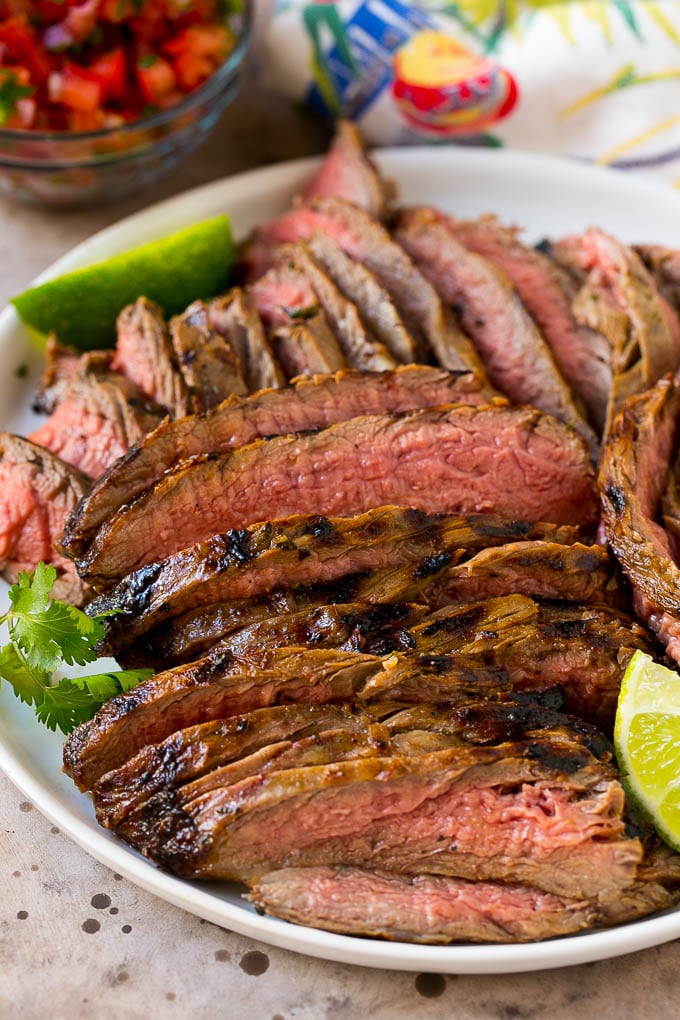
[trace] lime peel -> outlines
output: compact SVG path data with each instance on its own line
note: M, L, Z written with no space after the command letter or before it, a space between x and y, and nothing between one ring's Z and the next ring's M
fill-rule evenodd
M663 840L676 851L680 851L680 676L676 671L656 662L648 655L638 650L632 656L624 674L619 695L614 732L614 743L623 786L631 800L649 821Z
M32 337L42 339L51 332L56 333L59 342L82 350L112 346L115 341L115 321L121 309L142 295L158 303L168 316L182 311L195 299L212 297L227 288L234 256L234 246L229 219L225 214L189 226L166 237L113 256L106 260L73 271L29 289L11 300Z

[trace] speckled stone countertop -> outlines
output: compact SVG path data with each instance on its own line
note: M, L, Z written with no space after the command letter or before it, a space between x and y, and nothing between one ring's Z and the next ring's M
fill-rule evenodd
M500 1020L562 1020L574 1017L675 1019L680 1013L680 946L677 942L615 960L568 969L513 976L477 977L385 972L319 961L263 945L212 925L153 897L93 860L47 820L0 773L0 1020L107 1018L206 1017L232 1020L350 1020L427 1020L496 1018ZM64 213L44 212L0 201L0 307L53 260L89 234L150 202L209 180L272 161L321 151L327 138L319 126L269 97L250 90L229 110L213 139L167 182L150 193L106 209Z

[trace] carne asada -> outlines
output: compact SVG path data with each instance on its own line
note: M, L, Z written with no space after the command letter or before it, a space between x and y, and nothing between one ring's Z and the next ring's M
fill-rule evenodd
M113 371L119 371L137 384L139 388L174 417L186 414L190 409L190 398L184 381L179 371L167 328L159 307L141 296L136 302L123 310L118 317L116 352L111 366Z
M55 552L55 542L67 517L87 490L90 481L80 472L49 451L23 438L7 433L0 433L0 490L2 494L0 505L0 568L3 577L11 583L16 581L21 570L32 570L40 560L55 565L57 577L53 590L55 597L80 606L84 601L85 589L77 575L73 563Z
M340 197L364 209L379 220L386 217L393 190L391 184L383 179L377 167L366 152L361 135L354 123L348 120L341 119L336 122L335 135L323 161L315 174L302 193L302 198L306 201L319 197L330 196Z
M175 356L190 396L190 405L193 410L204 411L219 404L233 393L243 395L248 391L237 352L225 338L212 327L206 302L196 301L180 315L174 317L170 323L170 334Z
M409 366L377 375L349 371L298 382L289 389L259 393L244 399L233 397L212 411L164 423L132 449L94 484L90 497L81 503L69 522L62 543L70 556L82 554L100 526L110 519L122 505L128 503L182 461L200 454L221 454L261 437L313 429L360 415L400 411L455 402L480 404L487 400L479 379L471 373L454 373L424 366Z
M529 404L572 424L585 436L593 451L597 450L596 438L583 418L571 392L560 374L551 351L525 307L505 271L478 254L465 248L456 238L455 229L442 214L426 207L419 207L401 213L396 223L395 236L445 301L458 313L466 333L472 338L483 361L492 384L517 404Z
M680 619L678 593L680 589L680 569L674 560L671 539L658 520L661 498L666 488L670 465L677 438L680 412L680 387L668 378L664 378L646 392L628 399L613 424L609 438L604 446L600 475L603 521L606 538L633 586L638 610L649 627L666 646L667 653L680 663Z
M224 456L203 455L182 463L100 529L86 556L78 560L79 573L96 588L107 588L128 573L231 528L243 528L256 521L301 513L349 516L383 504L402 504L436 513L494 512L535 521L592 525L596 516L594 477L586 446L569 427L535 410L494 404L477 408L458 404L443 408L356 418L310 433L259 440Z
M227 340L233 349L237 352L249 393L266 388L277 388L285 385L286 380L282 370L273 353L266 337L262 323L251 296L240 288L234 288L225 296L213 299L208 305L208 314L210 326Z

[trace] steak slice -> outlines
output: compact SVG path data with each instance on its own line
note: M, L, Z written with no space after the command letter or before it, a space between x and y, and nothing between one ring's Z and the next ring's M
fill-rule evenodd
M263 326L251 296L240 288L234 288L227 295L213 299L208 305L208 315L210 326L227 340L233 349L237 352L249 392L270 388L278 388L285 385L286 378L267 340Z
M680 252L676 249L671 249L657 245L635 245L634 250L641 259L652 276L660 294L676 313L680 312Z
M352 258L326 234L317 233L306 242L310 252L334 282L337 287L357 308L361 317L376 338L381 341L399 362L410 363L423 360L425 354L415 336L409 331L389 293L372 273L361 263Z
M517 404L528 404L573 425L584 435L593 450L597 450L597 440L585 421L556 365L552 352L522 303L507 274L485 258L467 249L456 239L455 228L440 212L421 207L401 212L396 224L395 236L447 303L457 311L466 332L473 340L484 363L491 382Z
M666 645L666 652L680 663L680 616L678 612L678 592L680 588L680 570L674 560L671 539L658 520L661 499L667 484L669 468L675 447L680 409L680 388L666 377L642 395L628 399L615 420L604 448L600 474L602 517L606 538L630 581L636 594L638 610L648 626Z
M212 327L206 302L196 300L180 315L173 317L170 323L170 334L175 355L190 396L190 405L194 411L204 411L217 405L233 393L244 396L248 391L238 354L225 338Z
M571 306L577 288L571 276L546 255L521 243L516 229L504 226L491 214L474 221L446 220L458 240L467 248L488 259L507 275L525 306L531 314L551 349L560 372L575 393L583 400L592 423L600 433L604 427L611 380L610 353L609 343L599 332L579 323Z
M159 744L149 745L124 764L102 776L92 791L99 824L114 829L125 838L135 828L139 840L149 819L159 817L170 805L179 806L174 793L182 789L182 797L202 776L210 779L229 763L240 761L243 775L254 774L261 767L256 753L269 747L290 750L295 742L332 730L371 735L382 742L383 752L389 747L401 753L422 753L433 750L438 735L449 739L438 747L457 742L484 745L555 733L580 741L597 757L610 762L614 752L606 738L588 724L539 705L512 698L506 702L474 701L456 705L420 705L402 710L396 702L373 705L286 705L256 710L244 716L192 726L170 735Z
M228 601L232 604L221 611L225 625L236 626L244 619L243 607L234 600L269 599L272 611L295 612L317 597L324 603L350 601L390 601L413 597L445 567L458 561L463 550L475 551L517 539L538 540L545 538L564 545L574 541L575 527L507 521L493 514L445 517L389 506L349 518L293 517L219 535L126 577L109 593L92 603L92 612L108 614L108 640L118 653L138 635L159 624L164 629L178 614ZM398 570L402 566L409 572L411 581L407 595L401 578L391 588L389 574L377 577L375 586L370 579L378 571ZM285 602L274 598L277 590L293 588L300 593ZM245 612L257 610L254 604L245 605Z
M589 525L596 517L594 476L586 447L573 430L535 410L494 405L476 408L458 404L443 408L356 418L310 433L260 440L226 455L198 457L175 468L100 529L86 556L78 560L79 573L97 588L109 587L124 575L231 528L244 528L256 521L299 513L350 516L384 504L402 504L435 513L496 512L510 517Z
M591 227L583 236L567 238L552 246L551 251L557 254L558 259L570 262L587 275L588 281L604 287L628 318L628 328L622 343L614 345L612 352L613 382L607 417L607 431L611 426L614 418L628 397L644 391L666 373L675 371L678 364L678 349L664 306L651 276L636 253L600 230Z
M318 704L331 701L430 703L444 701L459 702L481 697L502 698L515 684L523 689L546 690L561 684L573 704L584 704L595 713L606 712L626 664L635 647L650 648L642 633L622 617L572 606L545 608L525 596L514 596L448 609L406 631L402 645L409 650L380 655L336 650L287 647L263 650L254 656L237 658L218 644L204 659L168 670L108 701L93 719L72 733L65 747L65 767L81 788L89 788L101 775L125 762L147 744L156 743L178 729L276 704L293 703Z
M82 790L90 789L103 774L120 766L148 744L157 743L181 728L281 704L318 704L351 700L417 703L423 701L463 702L478 697L503 698L511 689L503 672L483 665L478 658L440 655L430 656L413 651L391 654L385 657L328 649L284 648L261 652L257 659L246 663L223 651L218 644L204 659L154 675L128 693L109 700L92 720L73 731L64 747L64 768ZM389 695L385 678L378 696L362 691L377 674L385 674L392 686Z
M332 239L351 257L365 266L386 290L399 310L409 330L417 337L425 352L431 352L443 367L456 370L474 370L484 377L484 368L471 342L462 332L434 289L405 252L381 225L359 208L335 198L325 198L289 211L277 220L257 229L247 255L252 275L258 276L271 266L277 246L311 238L318 234L324 234Z
M55 598L80 606L85 598L85 590L75 571L74 564L54 551L54 540L61 530L65 519L86 491L89 481L81 472L67 464L49 451L19 436L1 432L0 439L0 567L3 577L10 583L15 583L21 570L32 571L41 560L53 564L58 573L52 593Z
M139 388L173 416L185 415L190 408L190 399L184 382L178 369L168 330L159 307L141 296L135 303L125 308L118 317L116 353L111 365L112 370L120 372L136 384Z
M260 393L244 399L232 398L210 412L166 422L136 446L95 484L89 498L81 503L69 522L62 544L70 555L82 554L98 528L118 510L183 460L204 453L220 454L249 443L260 437L317 428L358 415L405 410L454 402L478 404L485 401L478 378L470 373L452 373L424 366L409 366L392 372L373 375L349 371L330 376L298 381L293 387L277 392Z
M32 408L36 413L51 414L56 408L66 392L71 381L81 374L81 356L78 351L73 348L59 344L55 335L51 333L47 340L44 352L45 362L36 393L33 399Z
M399 362L390 352L388 348L366 328L355 305L349 301L304 244L298 243L284 248L280 253L279 271L300 272L308 279L324 310L342 351L350 366L361 370L382 371L396 368Z
M103 775L93 789L98 820L106 827L122 832L122 827L142 806L158 795L167 797L169 792L231 762L251 757L263 748L285 744L329 730L345 729L351 732L367 732L378 716L346 704L284 705L255 710L247 714L188 727L173 733L160 743L146 746L118 768Z
M511 543L478 551L457 547L443 539L438 552L420 561L369 569L328 581L286 590L281 587L255 597L220 601L202 605L200 588L195 591L192 607L173 618L174 606L168 603L158 625L128 647L128 618L118 609L104 647L127 666L185 663L204 654L217 641L244 628L258 628L264 621L301 613L323 615L329 604L357 603L384 607L416 600L435 608L459 602L513 594L520 594L594 604L606 604L620 608L629 603L628 589L606 550L601 546L570 545L541 541ZM385 650L392 646L389 633L385 634ZM108 605L106 597L92 606ZM413 540L403 539L407 550ZM404 556L400 549L394 560Z
M342 198L364 209L379 220L386 217L394 188L383 179L377 167L367 154L359 131L352 121L341 119L336 122L335 135L328 151L316 173L303 192L302 197L305 201L320 197L331 196Z
M672 906L678 897L657 883L636 882L614 896L594 896L588 899L567 899L526 886L448 878L425 874L406 876L361 867L289 867L257 877L250 882L251 898L257 909L293 923L344 934L426 944L444 945L452 942L509 943L536 941L599 927L623 923Z
M310 377L337 372L347 367L347 362L333 333L324 312L320 310L302 321L280 326L271 334L271 343L275 354L282 366L285 375L289 381L295 381L302 377Z
M428 873L460 878L528 884L549 893L576 898L615 894L633 883L643 853L640 841L625 835L623 790L610 769L577 743L556 737L486 746L459 746L415 756L370 756L324 765L285 769L218 787L200 795L178 812L168 811L158 823L154 840L145 845L145 854L182 877L245 880L277 868L344 865L386 869L403 874Z
M621 679L626 666L634 652L639 649L653 656L655 651L647 633L625 614L605 607L586 607L568 603L542 603L523 596L513 595L455 607L446 607L405 631L406 645L428 654L459 654L477 656L486 664L506 671L517 691L541 690L559 685L564 693L567 710L608 730L612 728ZM379 674L364 690L373 696L378 694L382 679ZM469 645L465 643L471 630L475 635ZM375 651L368 641L366 651Z
M118 373L80 371L61 387L61 394L48 420L31 433L28 438L37 445L44 447L89 477L98 477L133 445L156 427L165 415L136 385Z

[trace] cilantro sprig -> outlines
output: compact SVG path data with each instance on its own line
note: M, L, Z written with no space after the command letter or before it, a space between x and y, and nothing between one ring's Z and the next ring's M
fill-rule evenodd
M16 112L18 101L32 95L35 91L34 86L21 84L15 72L9 69L1 69L0 74L0 127Z
M38 719L50 729L69 733L77 725L90 719L102 704L116 694L130 689L154 673L150 669L114 671L82 676L55 678L55 672L65 666L84 666L96 660L98 644L105 634L104 616L89 616L77 608L50 597L57 575L54 566L40 562L32 575L21 571L17 582L9 590L10 608L0 616L0 625L7 623L10 641L0 648L0 678L8 683L23 702L33 706Z

